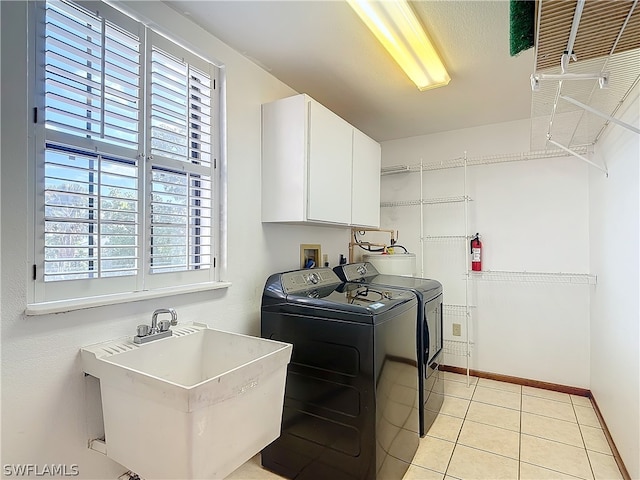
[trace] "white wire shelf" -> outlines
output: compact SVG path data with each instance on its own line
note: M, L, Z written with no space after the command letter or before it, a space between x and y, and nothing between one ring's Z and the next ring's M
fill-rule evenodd
M408 165L396 165L394 166L382 167L381 170L381 175L391 175L395 174L408 173L411 171Z
M474 348L474 342L469 342L469 346L466 341L448 340L445 339L443 342L443 349L445 353L456 356L466 357L470 356L471 352L470 350Z
M466 316L466 306L464 305L447 304L443 304L443 313L448 316L462 316L462 317ZM477 307L469 304L469 308L475 308Z
M438 198L422 199L404 201L386 202L381 202L380 207L384 208L387 207L399 207L425 205L433 205L442 204L461 203L467 201L473 201L469 196L455 196L453 197L442 197Z
M547 149L536 151L515 153L496 155L472 157L467 157L466 161L466 166L473 166L522 161L536 160L560 157L569 157L572 155L561 149ZM441 161L407 165L395 165L381 168L381 176L404 173L407 173L465 167L465 157L460 157ZM588 145L572 146L574 152L585 155L588 153Z
M454 240L463 240L461 239L467 240L473 238L473 236L461 235L430 235L422 237L423 240L428 241Z
M597 276L591 274L554 272L498 271L469 271L470 279L481 281L503 281L510 282L533 283L573 284L580 284L597 285Z

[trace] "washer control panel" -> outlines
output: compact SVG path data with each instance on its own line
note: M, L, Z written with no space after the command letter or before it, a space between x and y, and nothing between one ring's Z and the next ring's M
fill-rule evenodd
M378 275L378 272L372 264L367 262L359 263L348 264L341 267L344 276L347 281L361 281L364 277Z
M305 291L314 288L342 283L339 278L330 268L319 268L281 273L281 281L283 289L287 294Z

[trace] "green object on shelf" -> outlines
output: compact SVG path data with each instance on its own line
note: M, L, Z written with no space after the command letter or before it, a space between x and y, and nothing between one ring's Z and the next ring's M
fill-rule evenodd
M535 36L535 0L510 0L510 55L515 56L521 52L526 50L534 46Z

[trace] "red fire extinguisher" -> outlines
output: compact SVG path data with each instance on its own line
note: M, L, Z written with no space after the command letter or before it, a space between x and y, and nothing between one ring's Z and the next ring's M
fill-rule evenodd
M476 233L476 236L471 239L470 246L470 251L472 258L472 271L482 271L482 244L479 238L479 233Z

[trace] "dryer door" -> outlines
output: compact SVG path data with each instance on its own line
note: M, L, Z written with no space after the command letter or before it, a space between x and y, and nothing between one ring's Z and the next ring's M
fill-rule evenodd
M440 352L443 346L442 330L443 328L442 294L437 297L429 301L424 304L424 314L423 343L425 350L424 354L425 365L429 365Z

